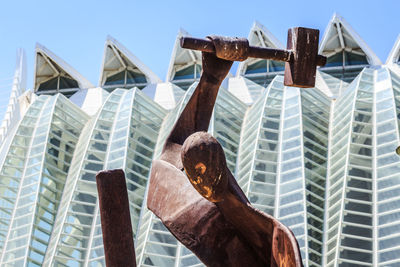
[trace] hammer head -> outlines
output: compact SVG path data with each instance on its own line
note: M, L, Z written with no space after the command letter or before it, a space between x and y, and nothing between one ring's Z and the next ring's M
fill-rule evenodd
M292 51L293 55L288 62L285 63L284 84L286 86L290 86L308 88L315 86L316 71L318 55L319 30L300 27L290 28L288 32L287 49Z

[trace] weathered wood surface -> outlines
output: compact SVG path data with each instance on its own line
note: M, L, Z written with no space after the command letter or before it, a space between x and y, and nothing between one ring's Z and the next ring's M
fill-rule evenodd
M315 86L316 72L318 51L319 35L319 31L314 29L298 27L294 28L288 30L287 49L293 51L293 55L289 61L285 63L284 84L286 86L290 86L307 88ZM324 56L325 60L324 64L325 66L326 59Z
M102 229L106 266L113 267L136 267L136 261L131 221L129 207L129 202L124 172L121 170L110 170L99 172L96 177Z

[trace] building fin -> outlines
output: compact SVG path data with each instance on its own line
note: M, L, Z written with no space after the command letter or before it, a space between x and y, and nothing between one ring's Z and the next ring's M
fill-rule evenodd
M155 74L134 55L124 46L111 36L107 36L104 49L103 62L102 61L101 73L99 81L99 86L107 88L107 87L114 88L118 87L127 88L137 87L142 88L148 84L161 82L161 79Z
M396 73L398 75L400 75L400 33L386 61L386 63L390 69Z
M329 57L325 67L335 67L359 65L378 65L382 64L380 60L371 49L352 27L348 23L343 17L335 13L329 23L325 31L320 45L319 54Z
M184 49L180 47L180 38L184 36L191 36L184 29L180 29L176 38L170 62L166 79L167 82L172 82L185 90L195 81L199 79L201 74L201 53L202 52L188 49Z
M386 64L390 65L394 63L400 64L400 34L399 34L395 43L386 61Z
M19 87L18 90L19 95L25 92L26 88L27 69L26 64L26 55L24 49L21 48L17 50L17 52L16 71L15 76L18 76Z
M35 51L35 61L34 84L34 91L38 94L44 93L49 94L62 93L70 96L80 88L90 88L94 87L91 83L67 63L52 52L42 45L37 43Z
M21 113L20 106L18 99L26 90L26 58L25 51L21 48L17 50L17 55L16 66L14 74L13 80L9 94L9 99L3 99L4 103L8 100L7 106L1 107L5 109L0 111L0 119L2 120L0 126L0 147L8 133L17 125L21 117Z

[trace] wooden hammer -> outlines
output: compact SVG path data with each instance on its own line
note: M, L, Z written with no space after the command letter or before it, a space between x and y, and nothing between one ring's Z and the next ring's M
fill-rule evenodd
M215 53L217 57L228 60L235 61L243 61L249 57L267 59L286 62L285 66L284 81L284 86L289 86L307 88L315 87L316 66L325 66L326 62L326 57L318 54L319 30L300 27L290 28L288 32L287 50L276 49L250 46L247 39L243 38L233 38L217 36L210 36L209 39L203 39L188 37L182 37L180 41L181 47L184 48L203 51L204 52Z

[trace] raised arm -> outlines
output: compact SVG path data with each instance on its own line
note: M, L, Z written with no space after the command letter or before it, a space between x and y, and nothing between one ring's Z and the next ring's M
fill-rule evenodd
M161 159L170 163L179 169L183 168L180 158L180 149L186 138L195 132L202 131L207 131L214 106L220 85L228 73L233 62L218 58L213 53L202 52L202 65L203 71L199 83L186 106L174 126L167 140L162 153Z

